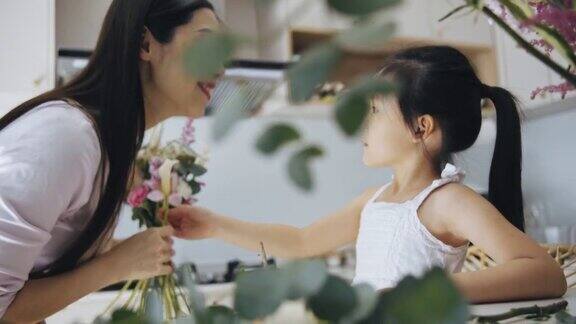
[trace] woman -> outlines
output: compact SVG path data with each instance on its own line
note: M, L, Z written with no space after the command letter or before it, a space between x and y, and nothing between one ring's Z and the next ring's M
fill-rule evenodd
M202 117L214 82L198 82L184 72L183 53L200 35L216 30L219 23L210 3L202 0L114 0L106 16L96 48L88 66L70 83L33 99L17 107L0 120L0 254L0 322L37 322L55 313L83 296L120 281L145 278L172 273L172 227L166 227L142 232L104 252L102 248L109 241L125 192L130 183L135 156L141 144L144 130L172 116Z

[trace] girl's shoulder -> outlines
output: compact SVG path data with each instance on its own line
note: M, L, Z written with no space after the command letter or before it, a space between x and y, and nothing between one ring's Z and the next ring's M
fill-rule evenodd
M440 187L433 191L421 205L419 209L445 215L450 213L451 210L465 210L473 205L474 205L485 199L479 194L471 188L459 182L451 182Z

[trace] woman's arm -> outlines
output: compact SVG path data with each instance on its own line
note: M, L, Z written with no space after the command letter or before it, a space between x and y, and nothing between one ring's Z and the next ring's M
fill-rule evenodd
M481 271L460 273L454 275L454 280L463 293L473 302L490 302L544 298L554 298L562 296L566 291L566 279L560 267L546 251L533 240L509 223L498 210L482 197L467 187L459 185L449 185L444 195L438 195L438 199L434 203L439 206L450 206L435 210L443 210L449 232L468 240L492 257L498 265Z
M1 320L8 323L35 323L42 320L92 292L97 291L107 286L118 282L118 273L111 270L109 259L101 257L86 263L73 271L52 277L41 279L28 281L18 293Z
M267 252L272 255L283 258L303 258L321 255L354 241L358 233L359 219L363 207L373 194L375 190L369 190L353 201L340 211L321 219L307 227L301 229L292 226L273 224L264 224L244 221L217 214L205 209L194 207L183 207L172 210L169 216L169 221L175 229L177 237L189 239L216 238L241 247L255 251L260 251L260 241L264 244Z
M0 320L9 323L33 323L41 321L88 294L123 280L142 279L171 273L173 270L171 266L167 265L173 255L171 239L169 238L174 230L170 227L153 229L137 234L119 244L106 253L88 262L69 272L51 277L28 281L18 293Z

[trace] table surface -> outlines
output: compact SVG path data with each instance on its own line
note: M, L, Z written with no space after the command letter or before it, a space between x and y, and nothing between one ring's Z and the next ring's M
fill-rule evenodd
M59 313L47 319L47 324L91 323L98 315L102 314L112 300L117 296L118 292L101 292L88 295ZM563 298L556 299L501 303L474 305L471 306L471 313L477 315L492 315L506 312L513 308L527 307L535 305L542 306L548 305L563 300L568 300L568 312L576 316L576 288L571 288ZM276 315L265 321L265 323L283 324L294 323L313 323L305 316L304 305L298 302L292 302L283 306ZM200 286L200 290L206 295L208 305L215 302L225 305L230 305L232 301L231 297L234 287L233 283L216 285ZM506 321L506 323L529 323L524 319L519 318ZM555 323L553 317L547 323ZM127 294L123 297L126 298Z

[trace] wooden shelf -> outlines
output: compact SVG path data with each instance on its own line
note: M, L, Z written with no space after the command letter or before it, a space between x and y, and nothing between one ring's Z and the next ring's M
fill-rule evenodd
M431 45L446 45L455 47L464 53L470 60L477 72L480 78L484 83L492 85L498 85L498 74L496 53L494 47L460 43L454 43L430 39L413 38L403 37L395 37L378 47L369 51L358 51L348 50L338 69L334 72L329 81L340 81L346 83L356 79L361 76L369 74L373 74L381 68L384 60L396 51L416 46ZM330 39L340 31L333 29L304 29L298 28L291 30L291 47L293 55L298 55L317 44L324 42Z

